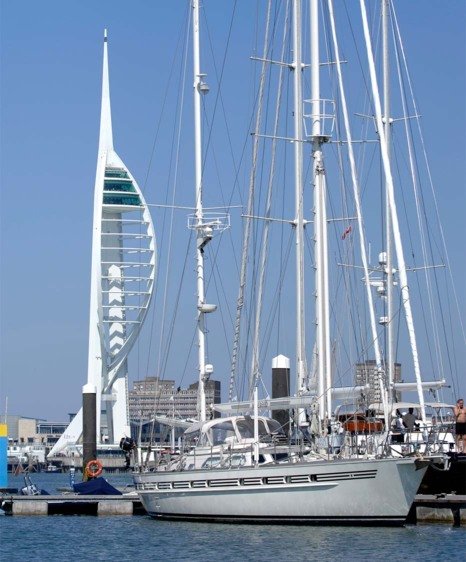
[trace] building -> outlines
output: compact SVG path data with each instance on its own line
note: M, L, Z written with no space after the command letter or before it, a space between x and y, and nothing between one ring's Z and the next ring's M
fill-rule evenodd
M355 369L355 386L364 385L369 385L369 392L367 396L367 404L379 403L382 401L381 397L379 379L376 367L376 360L367 360L363 363L357 363ZM394 376L394 382L401 382L401 363L395 363ZM396 401L400 401L401 399L400 393L396 393ZM388 382L384 380L385 385Z
M174 380L164 379L157 377L148 377L142 380L134 381L133 389L128 392L129 404L129 413L131 424L131 436L138 441L168 442L170 438L170 428L151 421L155 415L187 419L197 419L198 415L197 409L198 401L198 383L193 383L187 388L176 387ZM221 399L221 385L220 381L209 380L205 385L206 399L207 404L220 403ZM183 428L176 428L176 438L183 432Z
M181 418L197 418L198 383L191 384L188 388L175 387L175 380L165 380L158 377L148 377L142 380L134 381L133 389L129 391L129 415L132 422L151 420L155 415L170 416ZM219 403L221 399L221 386L220 381L209 380L206 384L206 404Z
M50 449L56 443L68 425L68 422L49 422L42 419L31 418L15 415L7 415L6 423L7 423L8 440L10 444L15 444L19 446L24 445L40 445Z

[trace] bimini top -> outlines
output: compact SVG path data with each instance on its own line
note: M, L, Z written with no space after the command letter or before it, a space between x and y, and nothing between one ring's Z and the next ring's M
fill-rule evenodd
M392 413L394 413L398 410L402 411L406 411L410 408L417 409L415 408L420 408L420 404L415 402L398 402L392 404ZM425 402L425 407L428 408L428 407L436 410L445 408L452 409L454 406L450 404L438 402ZM382 411L383 407L382 403L373 403L375 404L370 404L369 409L371 410Z
M185 431L185 435L194 437L199 432L198 445L205 446L212 446L227 443L231 444L238 443L248 443L254 441L254 420L251 416L245 415L243 416L233 416L225 418L218 418L204 422L197 422L193 424ZM274 435L283 433L280 424L276 421L268 417L260 416L258 418L259 439L262 441Z

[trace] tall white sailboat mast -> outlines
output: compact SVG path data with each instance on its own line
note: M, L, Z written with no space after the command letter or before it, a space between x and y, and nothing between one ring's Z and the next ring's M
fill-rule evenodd
M389 187L386 179L385 227L385 254L384 258L385 276L386 304L386 371L388 380L389 396L390 401L394 399L392 387L395 381L394 370L394 324L393 287L394 277L393 273L392 240L392 233L389 196ZM390 80L389 71L390 67L389 46L389 32L390 0L382 0L382 33L383 67L383 76L384 130L387 147L387 154L390 162L391 150L391 130L390 103Z
M296 257L296 357L297 391L298 395L305 391L307 378L305 337L304 263L304 220L303 197L303 109L302 80L303 66L302 61L301 22L301 0L294 0L293 5L293 52L294 58L292 67L294 71L294 139L295 197L295 219L294 223L295 231ZM299 414L298 423L305 422L303 409Z
M201 96L208 92L208 87L203 79L205 75L200 72L200 34L199 11L199 0L193 0L192 6L193 10L193 31L194 103L195 166L195 211L193 227L196 231L196 261L197 283L197 311L198 360L199 378L198 405L199 421L206 421L206 402L205 385L213 370L212 364L206 364L205 314L212 312L216 309L215 305L206 304L205 297L204 274L204 249L206 245L212 238L212 226L205 222L202 197L203 193L202 139L201 110Z
M408 281L397 211L394 190L394 184L391 170L387 140L382 114L382 108L377 81L366 8L364 0L360 0L360 5L371 83L377 129L379 133L382 160L386 183L388 206L393 236L399 274L401 297L405 313L409 340L411 347L416 384L422 420L426 421L423 389L417 342L414 325Z
M322 130L322 103L320 91L319 19L318 0L311 0L310 4L311 48L311 102L313 177L314 181L314 220L315 266L316 270L315 281L315 313L317 337L317 382L320 417L322 421L329 420L332 411L331 392L332 381L330 347L329 290L328 265L328 246L326 200L326 180L322 149L322 145L326 139Z

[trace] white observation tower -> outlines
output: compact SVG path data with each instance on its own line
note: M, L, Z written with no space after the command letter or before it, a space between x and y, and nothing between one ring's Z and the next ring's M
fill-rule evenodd
M87 383L96 389L97 434L97 446L104 444L117 445L122 437L130 435L127 393L127 357L137 338L145 318L153 292L156 266L156 254L154 228L148 208L140 189L132 175L115 151L113 145L108 66L107 35L105 30L104 41L102 95L99 145L94 196L94 206L91 277L88 369ZM48 455L52 456L70 446L78 444L82 436L83 422L81 409Z

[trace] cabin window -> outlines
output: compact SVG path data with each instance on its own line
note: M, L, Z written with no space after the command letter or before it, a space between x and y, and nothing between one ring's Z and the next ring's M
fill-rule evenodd
M211 428L210 432L210 440L212 445L219 445L224 443L227 438L231 437L235 437L235 432L232 424L230 423L226 428L224 423L222 428L216 427Z
M245 456L241 454L242 455L232 455L230 465L232 467L240 467L244 466L246 462L246 458Z
M254 423L252 419L237 420L237 427L240 433L242 439L254 439ZM259 436L264 436L268 435L268 431L262 419L258 421Z
M207 469L211 469L219 466L220 464L221 457L219 456L211 456L203 463L202 468Z

